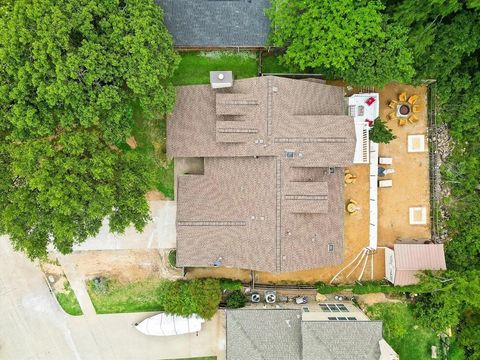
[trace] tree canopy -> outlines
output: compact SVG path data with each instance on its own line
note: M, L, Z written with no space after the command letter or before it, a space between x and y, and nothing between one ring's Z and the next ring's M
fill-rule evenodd
M396 138L391 129L387 127L385 122L383 122L380 118L376 118L378 119L375 119L373 125L370 130L370 140L376 143L383 143L387 144L391 141Z
M272 0L272 7L266 11L272 22L271 43L276 46L285 47L284 62L301 70L314 69L335 77L342 77L354 85L363 85L382 86L391 81L409 82L414 74L412 56L407 46L407 29L400 24L391 25L389 19L382 12L385 6L379 1L366 1L342 0L338 1L318 0L292 1Z
M105 217L109 218L111 231L121 232L132 223L140 231L150 216L144 193L152 187L152 167L149 160L128 147L125 142L132 131L134 106L150 117L170 111L173 107L175 92L170 80L179 60L172 46L172 39L162 22L162 10L151 0L68 0L59 2L51 0L5 2L0 9L0 125L0 232L9 235L15 247L25 251L31 258L43 256L50 242L63 253L71 251L73 245L97 233Z

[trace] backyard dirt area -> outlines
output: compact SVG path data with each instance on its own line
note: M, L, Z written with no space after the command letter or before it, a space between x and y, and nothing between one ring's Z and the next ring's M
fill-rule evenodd
M378 221L379 225L378 238L379 249L369 257L362 280L371 280L371 260L374 264L373 279L378 280L383 279L385 274L384 251L381 247L392 247L397 240L430 239L429 204L429 170L428 143L425 152L407 153L407 135L427 134L426 97L426 86L417 87L395 84L390 84L380 92L380 118L386 121L388 114L393 110L388 107L390 100L397 99L399 93L406 92L408 96L416 94L420 97L417 103L422 108L418 114L419 122L401 127L395 122L391 121L387 124L393 131L397 138L389 144L380 144L379 156L392 157L394 173L389 175L384 179L393 179L393 187L378 189ZM356 201L360 209L354 216L345 212L344 231L344 261L340 266L313 269L305 271L289 273L278 273L255 272L255 281L259 283L314 283L319 281L328 282L344 267L356 257L369 243L368 235L369 227L369 165L352 165L346 170L358 177L354 184L345 185L344 200L345 206L350 199ZM219 268L188 268L187 277L222 277L239 279L246 282L251 280L250 270ZM426 207L427 225L409 225L409 207ZM364 262L347 278L350 268L337 278L335 282L353 282L357 280L364 266Z
M147 278L155 278L176 279L181 277L182 273L181 269L171 267L168 262L168 250L148 249L143 249L139 250L110 250L94 251L76 252L68 255L70 260L75 264L76 271L87 279L99 276L106 277L124 283Z
M397 240L420 239L430 239L430 226L429 185L429 168L428 143L425 152L407 153L407 135L424 135L427 140L426 91L426 87L415 87L403 85L390 86L380 92L380 99L382 103L380 115L382 119L386 121L388 114L393 110L388 107L389 100L397 99L399 93L406 92L408 96L416 94L420 97L417 103L422 108L418 116L419 122L412 124L408 124L402 127L393 121L389 121L388 125L394 132L397 138L388 144L381 144L379 151L380 156L392 157L395 173L389 176L393 181L393 187L389 188L379 189L379 223L378 242L379 246L392 246ZM423 225L409 225L409 207L426 207L427 223Z

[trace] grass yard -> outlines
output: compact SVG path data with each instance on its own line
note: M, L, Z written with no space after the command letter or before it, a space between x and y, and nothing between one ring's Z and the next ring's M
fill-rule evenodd
M97 314L134 312L153 311L163 311L158 294L161 282L157 279L151 279L124 284L119 283L111 280L105 279L102 286L97 286L92 279L87 282L87 289Z
M232 51L217 51L205 52L181 52L181 61L174 75L173 80L174 85L208 84L210 82L209 75L209 71L220 70L232 70L235 79L239 79L257 76L257 66L256 53L244 51L240 52Z
M68 282L66 282L64 287L64 291L60 292L55 292L55 295L59 303L65 312L69 314L74 316L83 315L83 313L76 297Z
M405 360L426 360L431 359L431 345L437 346L439 352L441 352L440 340L433 330L428 329L416 324L411 310L407 304L401 303L380 303L369 307L367 311L368 316L373 320L383 320L383 331L385 339L399 355L400 359Z
M298 73L297 71L293 71L287 67L287 66L280 63L280 59L279 56L269 55L267 55L262 57L262 73Z
M159 116L150 121L146 121L142 113L137 109L134 110L134 128L132 133L137 143L137 151L143 152L144 156L151 157L155 166L155 183L156 189L164 194L168 199L174 199L174 164L172 160L167 158L166 151L166 121L164 116Z

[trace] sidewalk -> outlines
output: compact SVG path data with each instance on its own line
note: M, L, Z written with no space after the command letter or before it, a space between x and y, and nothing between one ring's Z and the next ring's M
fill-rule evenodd
M77 299L84 315L96 315L96 312L87 291L86 287L85 278L76 271L75 265L71 262L68 255L58 255L58 259L63 267L64 272Z

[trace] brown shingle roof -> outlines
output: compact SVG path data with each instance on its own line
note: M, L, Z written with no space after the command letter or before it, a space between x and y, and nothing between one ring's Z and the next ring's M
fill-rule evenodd
M293 271L342 263L343 254L343 170L337 169L332 173L326 167L342 167L352 164L355 142L353 118L344 115L343 89L318 83L273 77L264 77L236 81L233 88L214 91L208 85L177 87L177 105L168 120L167 151L174 157L205 157L204 175L187 175L178 177L177 192L177 265L182 266L211 266L216 259L222 258L222 265L266 271ZM328 252L328 244L333 244L334 252Z

